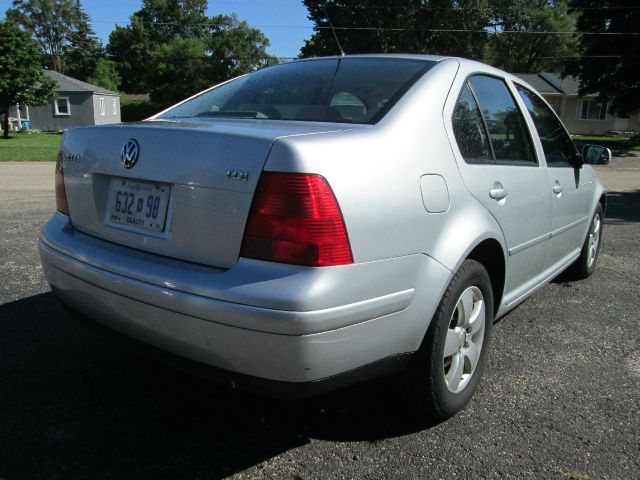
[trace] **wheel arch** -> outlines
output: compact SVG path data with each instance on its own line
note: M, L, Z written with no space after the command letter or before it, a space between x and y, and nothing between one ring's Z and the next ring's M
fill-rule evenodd
M482 241L474 247L468 254L466 258L475 260L482 264L487 271L490 278L494 297L493 301L494 307L494 315L497 313L503 297L506 274L506 263L504 251L499 241L493 238L489 238Z
M606 214L607 204L607 196L606 192L603 192L600 197L599 200L600 205L601 205L603 210L603 214Z

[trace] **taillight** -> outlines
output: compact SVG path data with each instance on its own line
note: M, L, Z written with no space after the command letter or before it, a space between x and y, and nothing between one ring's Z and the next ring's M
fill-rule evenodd
M324 177L312 174L272 172L263 172L257 187L248 220L240 256L277 262L310 266L333 266L353 263L350 244L341 211L332 190Z
M64 182L63 169L63 153L64 152L60 151L57 158L55 169L55 185L56 207L57 211L64 214L68 216L69 214L65 188Z

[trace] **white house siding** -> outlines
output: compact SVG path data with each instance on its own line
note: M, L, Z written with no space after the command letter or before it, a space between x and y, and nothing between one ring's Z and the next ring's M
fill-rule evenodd
M590 135L601 135L613 131L621 129L621 121L614 116L607 113L606 117L602 120L585 120L581 118L581 110L583 97L571 96L564 97L564 108L557 108L557 97L545 96L545 98L560 117L571 134ZM636 131L640 130L640 122L637 114L629 118L628 122L624 122L626 127L624 130Z
M582 97L578 96L579 88L579 81L574 77L568 77L562 78L560 74L556 73L541 72L536 74L515 74L535 88L545 99L560 117L571 134L599 135L614 131L640 131L640 115L634 115L627 119L608 114L602 119L593 119L585 120L581 118L583 99L595 100L598 96L592 95Z

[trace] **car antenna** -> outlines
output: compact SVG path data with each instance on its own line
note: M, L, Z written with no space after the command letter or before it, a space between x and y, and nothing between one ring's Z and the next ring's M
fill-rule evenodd
M327 19L335 40L341 55L341 56L345 56L345 53L340 43L333 25L327 11L326 6L326 2L324 2L322 7L324 11L325 15Z

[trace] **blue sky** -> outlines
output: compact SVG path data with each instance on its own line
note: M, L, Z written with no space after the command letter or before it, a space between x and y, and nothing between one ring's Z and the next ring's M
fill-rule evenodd
M310 37L312 33L312 24L307 18L307 11L300 0L209 0L208 15L237 13L240 19L246 20L250 25L261 29L271 42L269 52L274 55L284 57L296 57L306 38ZM92 25L98 36L106 43L109 34L116 23L123 25L127 23L130 15L141 7L142 0L82 0L83 9L91 16ZM0 15L4 16L4 12L12 6L12 0L0 0Z

